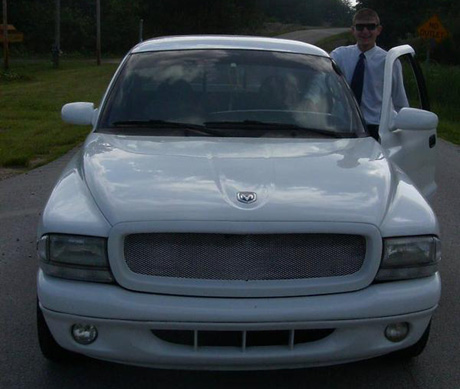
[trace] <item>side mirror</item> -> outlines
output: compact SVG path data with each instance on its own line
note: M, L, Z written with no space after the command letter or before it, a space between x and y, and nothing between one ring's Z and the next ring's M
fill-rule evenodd
M76 102L74 103L65 104L62 108L61 112L61 116L63 121L71 124L82 125L89 125L94 124L96 119L98 110L94 108L94 104L87 102Z
M431 130L436 129L438 124L438 120L439 120L437 115L429 111L413 108L402 108L397 114L394 118L391 128L391 131L394 131L398 129L405 130Z

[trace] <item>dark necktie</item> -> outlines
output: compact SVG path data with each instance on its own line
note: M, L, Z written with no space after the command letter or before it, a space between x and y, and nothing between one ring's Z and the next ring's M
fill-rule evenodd
M353 75L351 83L351 88L354 93L359 104L361 104L362 93L363 89L364 77L365 65L365 61L366 57L365 57L364 53L361 53L357 62Z

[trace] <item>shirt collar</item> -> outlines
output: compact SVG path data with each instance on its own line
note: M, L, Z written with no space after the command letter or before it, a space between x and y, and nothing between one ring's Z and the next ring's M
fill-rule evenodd
M376 44L373 48L365 52L364 52L366 59L369 59L373 57L377 50L377 46ZM362 53L357 44L355 46L356 53L357 51L357 56L358 56Z

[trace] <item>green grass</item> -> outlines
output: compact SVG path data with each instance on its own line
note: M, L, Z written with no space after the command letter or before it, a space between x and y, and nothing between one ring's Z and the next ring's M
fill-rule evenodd
M258 29L254 33L254 35L270 37L277 37L280 35L285 34L296 31L309 29L309 27L296 24L290 24L275 22L271 22L273 23L268 22L263 24L263 26Z
M334 49L339 46L344 46L354 44L354 39L351 33L349 32L346 32L339 34L328 37L321 40L321 41L315 44L324 50L329 53L330 52Z
M437 114L440 120L438 127L438 135L442 138L456 144L460 144L460 112L457 108L457 102L460 101L460 66L445 66L437 64L432 64L428 65L424 63L422 69L424 74L429 98L431 105L430 109ZM404 75L405 81L411 81L405 84L407 93L410 99L418 96L416 90L415 79L408 77L412 71L403 65L405 70ZM414 99L414 107L418 105Z
M440 121L438 128L438 132L439 136L453 143L460 145L460 111L458 107L460 100L460 66L445 66L437 64L431 64L429 65L423 64L423 69L426 80L428 93L431 103L431 110L439 115Z
M73 126L63 123L60 117L60 111L63 104L74 101L90 101L98 105L104 91L113 73L116 69L116 65L104 64L98 67L87 61L61 61L60 69L54 69L48 61L25 61L18 63L12 63L8 72L0 71L0 102L1 106L0 125L0 167L31 168L47 163L57 158L82 142L90 130L90 127Z
M460 126L458 121L455 122L443 119L441 119L438 128L438 135L442 138L458 145L460 145Z

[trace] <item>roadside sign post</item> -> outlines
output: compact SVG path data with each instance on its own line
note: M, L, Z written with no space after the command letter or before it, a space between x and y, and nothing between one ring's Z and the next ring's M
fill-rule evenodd
M429 63L431 50L435 47L436 44L441 42L449 36L449 33L442 24L438 16L434 14L430 19L418 27L417 31L419 36L427 42L427 63Z
M11 43L17 43L22 42L24 37L23 33L17 31L13 25L7 24L6 9L6 0L4 0L3 5L3 12L4 10L3 19L3 24L0 24L0 41L3 45L4 69L7 70L9 69L9 47Z
M96 3L96 55L96 60L97 66L101 66L101 15L100 0L97 0Z
M4 67L4 71L9 70L9 44L14 43L23 42L24 37L23 33L17 31L13 25L8 25L7 8L7 0L3 0L3 5L2 9L3 13L3 18L2 23L4 23L0 25L0 40L3 44L3 51Z
M52 61L55 68L59 67L60 45L60 0L56 0L55 7L55 41L53 46L52 47Z
M9 56L8 37L8 33L7 12L7 0L3 0L3 49L4 65L4 69L7 70L9 69Z
M139 26L139 42L142 42L143 40L143 26L144 20L142 19L140 19Z

